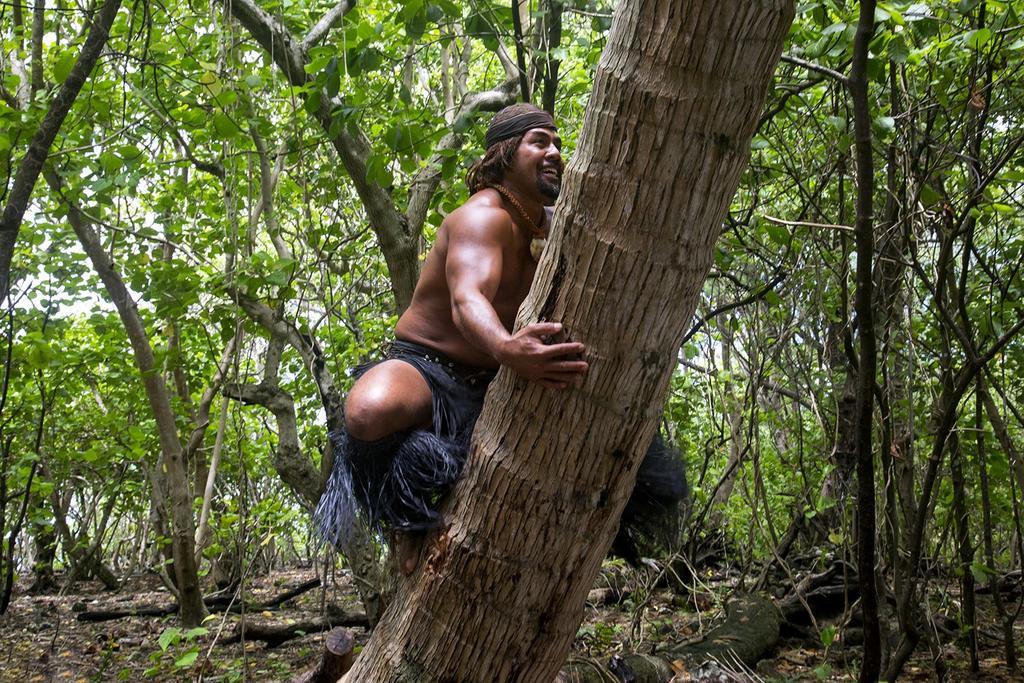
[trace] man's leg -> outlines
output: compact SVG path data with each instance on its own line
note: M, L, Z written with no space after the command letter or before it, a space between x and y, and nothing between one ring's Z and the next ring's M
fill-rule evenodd
M429 427L432 419L432 396L429 388L419 371L409 364L399 360L388 360L373 367L357 380L347 398L345 406L346 429L350 437L365 442L374 442L413 428ZM408 575L415 569L424 536L419 533L396 532L393 549L401 573Z
M418 370L408 363L398 360L388 360L373 367L359 378L348 395L345 406L346 428L350 436L364 442L377 441L392 434L410 429L429 426L432 418L432 399L430 389Z

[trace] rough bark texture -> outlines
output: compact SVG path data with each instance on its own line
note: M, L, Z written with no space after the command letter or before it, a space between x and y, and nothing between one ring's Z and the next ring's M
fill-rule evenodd
M691 317L713 255L713 246L743 168L772 71L794 11L786 0L728 0L716 2L622 2L597 74L576 157L568 169L549 244L530 295L520 311L518 325L545 319L562 320L569 338L587 343L590 370L582 387L566 392L547 391L504 370L492 384L464 475L443 511L452 526L427 545L416 572L407 580L345 681L428 681L552 681L562 666L581 618L585 599L614 534L646 445L654 433L679 342Z
M293 679L293 683L334 683L351 668L354 658L353 650L356 643L352 635L346 629L339 628L332 629L325 640L322 658L315 668Z

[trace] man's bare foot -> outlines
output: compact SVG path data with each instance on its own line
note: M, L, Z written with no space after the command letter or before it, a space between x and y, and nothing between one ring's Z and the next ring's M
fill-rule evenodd
M394 535L394 551L400 573L405 576L410 575L415 569L418 563L421 550L423 545L425 534L421 532L412 532L396 531Z

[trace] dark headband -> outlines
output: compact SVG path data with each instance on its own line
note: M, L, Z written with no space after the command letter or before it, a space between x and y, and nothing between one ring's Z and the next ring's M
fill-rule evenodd
M557 131L553 118L548 112L541 110L527 111L513 116L501 122L491 122L485 137L485 144L488 149L498 142L518 136L534 128L543 128Z

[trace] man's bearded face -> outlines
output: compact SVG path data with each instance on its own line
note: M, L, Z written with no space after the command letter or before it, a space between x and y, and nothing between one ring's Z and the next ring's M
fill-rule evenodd
M537 186L539 192L547 198L553 201L557 199L560 193L561 184L562 168L560 160L557 165L549 164L542 167L542 172L538 175Z
M553 204L560 192L563 168L563 164L560 151L561 139L555 131L543 128L533 128L525 134L519 146L514 167L516 171L521 171L523 180L534 185L545 204Z

